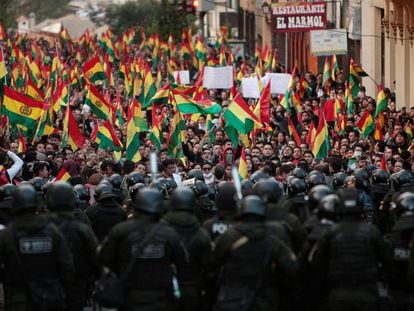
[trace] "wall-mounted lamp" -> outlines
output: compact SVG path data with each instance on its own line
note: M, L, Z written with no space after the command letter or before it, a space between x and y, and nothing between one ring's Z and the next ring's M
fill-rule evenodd
M271 7L268 2L264 1L263 2L263 3L261 7L264 15L266 19L266 20L269 24L271 21Z

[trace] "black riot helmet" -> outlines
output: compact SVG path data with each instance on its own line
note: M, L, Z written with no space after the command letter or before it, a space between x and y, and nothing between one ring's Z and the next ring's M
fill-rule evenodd
M139 192L141 190L146 187L145 186L143 183L137 183L129 188L129 192L131 200L134 201L134 200L136 196Z
M335 194L328 194L321 199L319 203L317 212L319 220L320 219L327 219L332 221L336 221L337 217L336 213L339 205L339 199L337 195Z
M372 175L371 177L372 183L373 185L382 184L388 184L389 182L389 174L385 171L381 169L376 169Z
M189 188L184 186L180 186L175 189L171 194L170 203L172 210L183 210L193 212L195 211L195 205L196 205L194 192Z
M411 182L411 177L410 173L404 170L402 170L398 172L391 175L390 179L393 187L395 191L400 191L402 186L407 185L409 185Z
M140 190L136 196L133 201L133 208L137 211L142 211L147 213L161 215L164 211L164 200L163 195L156 189L147 187Z
M73 190L71 185L69 183L62 181L57 181L59 182L54 182L48 185L46 193L46 204L48 209L52 211L71 211L75 208L76 202L76 194Z
M248 215L248 214L253 215L259 216L264 218L266 214L266 209L264 201L258 196L256 195L249 195L243 199L241 210L241 216Z
M333 177L332 183L334 191L335 190L341 188L345 185L345 181L348 176L348 174L344 172L338 172L334 174Z
M28 212L34 212L39 204L39 197L36 191L32 185L25 183L25 184L17 186L13 194L13 205L12 203L14 213L17 214Z
M249 179L243 179L241 183L241 187L242 195L244 196L248 196L246 195L252 194L254 183Z
M321 184L316 186L309 190L308 197L308 205L310 209L313 209L317 207L322 199L325 196L333 193L332 189L327 185L325 184Z
M163 197L167 199L168 197L168 192L166 184L164 182L158 180L151 182L151 184L149 186L150 188L155 189L163 195Z
M195 178L195 179L203 182L205 181L204 176L201 170L197 169L193 169L188 172L188 179L190 179Z
M401 215L405 213L414 213L414 193L409 192L405 192L401 194L400 194L397 200L396 204L397 214Z
M360 168L361 169L356 169L353 173L354 177L355 185L357 189L361 189L364 190L368 188L369 184L369 176L367 170Z
M208 187L204 181L199 180L195 180L195 183L193 187L192 188L194 192L194 194L198 197L204 196L204 195L208 194Z
M121 189L121 185L123 181L123 179L121 175L117 174L114 174L110 176L108 180L112 185L114 189Z
M337 213L339 215L360 215L362 211L361 202L360 196L358 190L354 188L345 188L337 191L337 194L339 199L339 203Z
M234 184L227 182L223 182L217 189L216 199L215 197L216 207L217 207L219 211L229 210L230 211L235 211L237 207L236 196L236 189L234 185Z
M304 193L305 193L306 189L306 187L305 180L303 179L298 178L294 177L295 178L290 179L287 186L287 191L289 196L293 196L297 194Z
M304 179L306 178L307 174L307 173L303 168L297 167L296 168L292 170L291 175L297 178Z
M254 193L260 197L262 198L265 203L278 203L283 195L283 186L273 178L267 178L265 179L261 179L256 183L254 184L253 189Z
M126 184L128 188L132 186L137 183L140 183L145 184L145 179L143 175L141 173L137 172L131 172L131 173L127 175L126 180Z
M43 188L46 183L46 181L42 178L37 176L31 179L30 182L33 186L37 192L42 192Z
M85 187L85 186L81 184L76 184L78 185L73 186L73 190L76 194L77 195L79 200L81 201L88 202L90 201L90 195L88 191Z
M102 183L98 184L95 190L94 197L96 202L98 202L105 199L114 198L116 197L114 193L111 191L113 191L113 187L111 183L107 182L100 182Z
M318 185L325 184L325 177L323 173L319 171L315 170L313 171L311 171L306 178L306 186L308 190L309 190Z
M0 202L6 199L7 198L12 198L14 191L15 193L16 187L16 186L12 184L6 184L0 187Z
M250 179L254 184L258 182L259 180L268 178L269 176L265 173L261 171L257 171L253 173L250 177Z

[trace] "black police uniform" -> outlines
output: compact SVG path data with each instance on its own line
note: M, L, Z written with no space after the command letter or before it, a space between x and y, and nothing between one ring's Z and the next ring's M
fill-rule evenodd
M341 219L338 225L332 227L322 238L318 243L316 250L311 259L311 263L316 273L320 273L326 278L323 284L329 292L324 310L378 310L379 297L377 284L381 279L379 264L381 264L388 277L390 269L391 254L378 229L374 226L362 222L360 217L361 213L357 191L353 189L342 189L338 193L342 206L340 215Z
M13 209L17 214L13 222L4 230L0 232L0 263L3 267L1 277L4 286L6 310L13 310L17 311L24 310L39 310L39 306L35 306L31 294L28 290L28 281L37 284L44 283L47 279L50 283L46 288L50 289L60 287L67 292L72 288L72 278L74 271L74 266L71 254L65 239L54 224L48 222L43 216L34 214L37 206L38 198L32 186L27 184L18 186L13 196ZM56 311L64 309L64 304L56 307Z
M74 311L82 311L90 292L91 286L99 276L101 271L96 254L97 244L97 240L93 232L91 227L79 221L74 217L73 210L76 203L75 196L69 183L62 182L56 182L48 185L46 196L46 203L50 213L49 218L59 229L65 238L72 254L75 266L74 285L72 289L68 294L68 306L67 310Z
M220 272L218 282L219 286L218 299L216 307L219 311L223 306L223 300L228 302L235 293L254 292L254 297L250 303L251 310L277 310L278 297L277 290L277 285L280 284L282 276L291 276L296 273L297 265L296 257L292 251L282 242L277 238L268 234L267 228L264 221L265 211L264 204L250 201L260 201L260 198L256 196L247 196L244 200L242 208L243 215L240 223L231 228L217 240L215 251L216 259L220 268ZM261 216L256 215L254 210L258 204L262 206Z
M111 192L102 194L97 203L91 206L86 210L86 214L91 222L93 230L97 238L100 242L105 238L114 225L125 220L126 218L126 214L122 207L115 201L115 197Z
M173 272L172 265L179 263L180 250L180 239L172 228L166 224L158 222L159 216L163 211L162 205L163 199L162 195L155 189L143 189L137 196L134 203L136 218L117 224L111 231L103 243L99 253L99 258L102 264L106 266L119 275L129 272L126 276L126 302L122 310L132 311L173 310L174 306L173 289ZM145 245L139 245L149 232L152 233ZM130 271L126 271L132 259L133 261Z

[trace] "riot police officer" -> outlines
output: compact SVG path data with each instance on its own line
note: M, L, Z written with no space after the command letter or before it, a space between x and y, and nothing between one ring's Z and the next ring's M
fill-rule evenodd
M387 238L391 246L393 253L392 272L390 276L389 284L390 292L393 298L394 304L394 310L411 310L413 306L410 295L410 284L407 276L409 268L410 256L410 244L414 231L414 194L406 192L399 195L396 204L396 208L400 216L396 221L396 222Z
M240 309L249 310L272 310L277 304L277 284L281 282L281 275L293 276L297 269L297 263L296 256L287 246L274 236L267 234L265 222L266 208L261 198L255 195L250 195L244 198L241 210L240 223L231 228L216 241L215 256L220 268L219 278L218 282L219 286L216 306L216 310L236 310Z
M122 208L116 201L116 196L112 193L113 188L111 184L107 182L101 182L95 190L95 199L97 203L91 206L86 210L86 214L91 222L93 230L99 242L101 242L109 232L114 225L126 219L126 213Z
M39 203L36 191L29 183L17 186L13 196L13 208L15 215L14 221L4 230L0 232L0 264L4 267L2 274L5 296L5 310L64 310L64 301L65 293L72 288L72 278L74 271L74 266L71 254L65 239L54 224L50 223L41 215L35 213Z
M309 216L309 212L307 210L307 200L305 180L298 178L293 178L288 181L287 189L288 195L288 199L282 203L282 208L289 210L289 212L296 215L303 224Z
M217 192L215 202L218 210L218 214L208 219L203 223L203 226L207 231L214 242L218 237L226 232L235 222L235 218L237 210L236 194L236 190L234 185L227 182L222 182L217 187Z
M324 277L323 284L328 292L326 300L326 310L377 310L379 298L377 284L381 278L380 264L389 276L391 258L389 249L383 239L378 229L374 226L363 222L361 218L362 212L361 199L357 198L359 194L356 189L342 189L337 192L340 201L338 212L340 222L326 232L318 243L310 261L316 273L320 273Z
M378 217L377 218L377 222L381 232L385 233L387 229L387 223L389 220L390 215L388 211L380 207L382 202L387 194L388 194L390 190L389 175L386 171L380 169L376 169L373 173L371 177L372 188L371 192L371 196L373 200Z
M178 263L181 251L179 238L173 228L159 221L164 211L164 199L160 192L152 188L143 188L134 199L134 218L130 219L115 226L104 241L99 253L99 259L104 266L108 267L118 275L124 277L127 285L126 290L126 301L124 306L125 310L173 310L173 270L172 265Z
M70 250L72 254L75 266L74 285L67 298L68 306L67 310L76 311L82 311L88 297L89 289L94 280L98 278L100 274L100 267L96 256L97 240L93 232L91 227L75 219L73 212L76 206L76 195L69 183L59 181L49 184L46 191L46 205L50 213L50 219L59 229L66 239Z
M210 237L205 229L201 227L199 222L195 214L195 196L192 190L184 186L180 186L172 192L170 200L171 211L166 214L162 220L171 226L179 236L183 250L182 257L180 255L178 265L180 274L179 285L180 283L181 297L179 307L180 310L200 310L202 306L202 293L204 289L205 280L212 265L212 250Z
M5 227L13 218L12 203L13 194L15 190L15 185L10 184L6 184L0 187L0 225L1 225Z

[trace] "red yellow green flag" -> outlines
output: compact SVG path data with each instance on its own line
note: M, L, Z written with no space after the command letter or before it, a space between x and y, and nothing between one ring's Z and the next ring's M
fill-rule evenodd
M0 79L4 78L7 74L8 72L5 64L3 52L3 49L0 49ZM0 26L1 28L1 23Z
M72 177L71 176L67 170L63 167L62 167L56 177L54 181L70 181L68 180Z
M381 84L379 85L378 86L378 91L376 105L375 118L378 118L379 114L388 108L388 100Z
M110 118L111 118L111 114L112 112L111 107L110 105L93 85L89 83L86 83L87 93L85 103L89 106L90 106L92 110L98 118L106 120Z
M109 148L110 149L114 151L121 151L123 147L122 143L116 135L114 130L109 120L108 120L103 123L103 124L99 126L98 131L96 135L95 142L98 143L100 148L105 149Z
M328 154L330 148L330 144L328 126L324 116L322 112L320 113L318 129L317 128L313 143L311 145L311 149L316 159L324 159Z
M375 125L372 117L369 111L367 110L361 118L356 124L357 127L361 130L362 134L362 138L364 139L369 136L370 133L375 129Z
M85 138L81 132L78 125L75 120L72 113L70 105L68 105L66 110L66 114L63 123L62 142L62 146L70 145L73 151L77 150L83 146L85 142Z
M240 158L239 163L238 169L239 175L242 180L247 178L248 176L248 172L246 156L245 148L243 145Z
M95 56L88 61L83 64L82 69L83 72L87 79L91 82L95 84L98 81L105 81L106 77L105 76L104 69L100 61L98 56Z
M44 103L35 100L22 94L17 92L10 88L4 85L4 95L2 109L2 113L7 115L10 122L12 126L18 126L25 135L30 138L34 135L36 128L37 122L42 113L45 109Z

